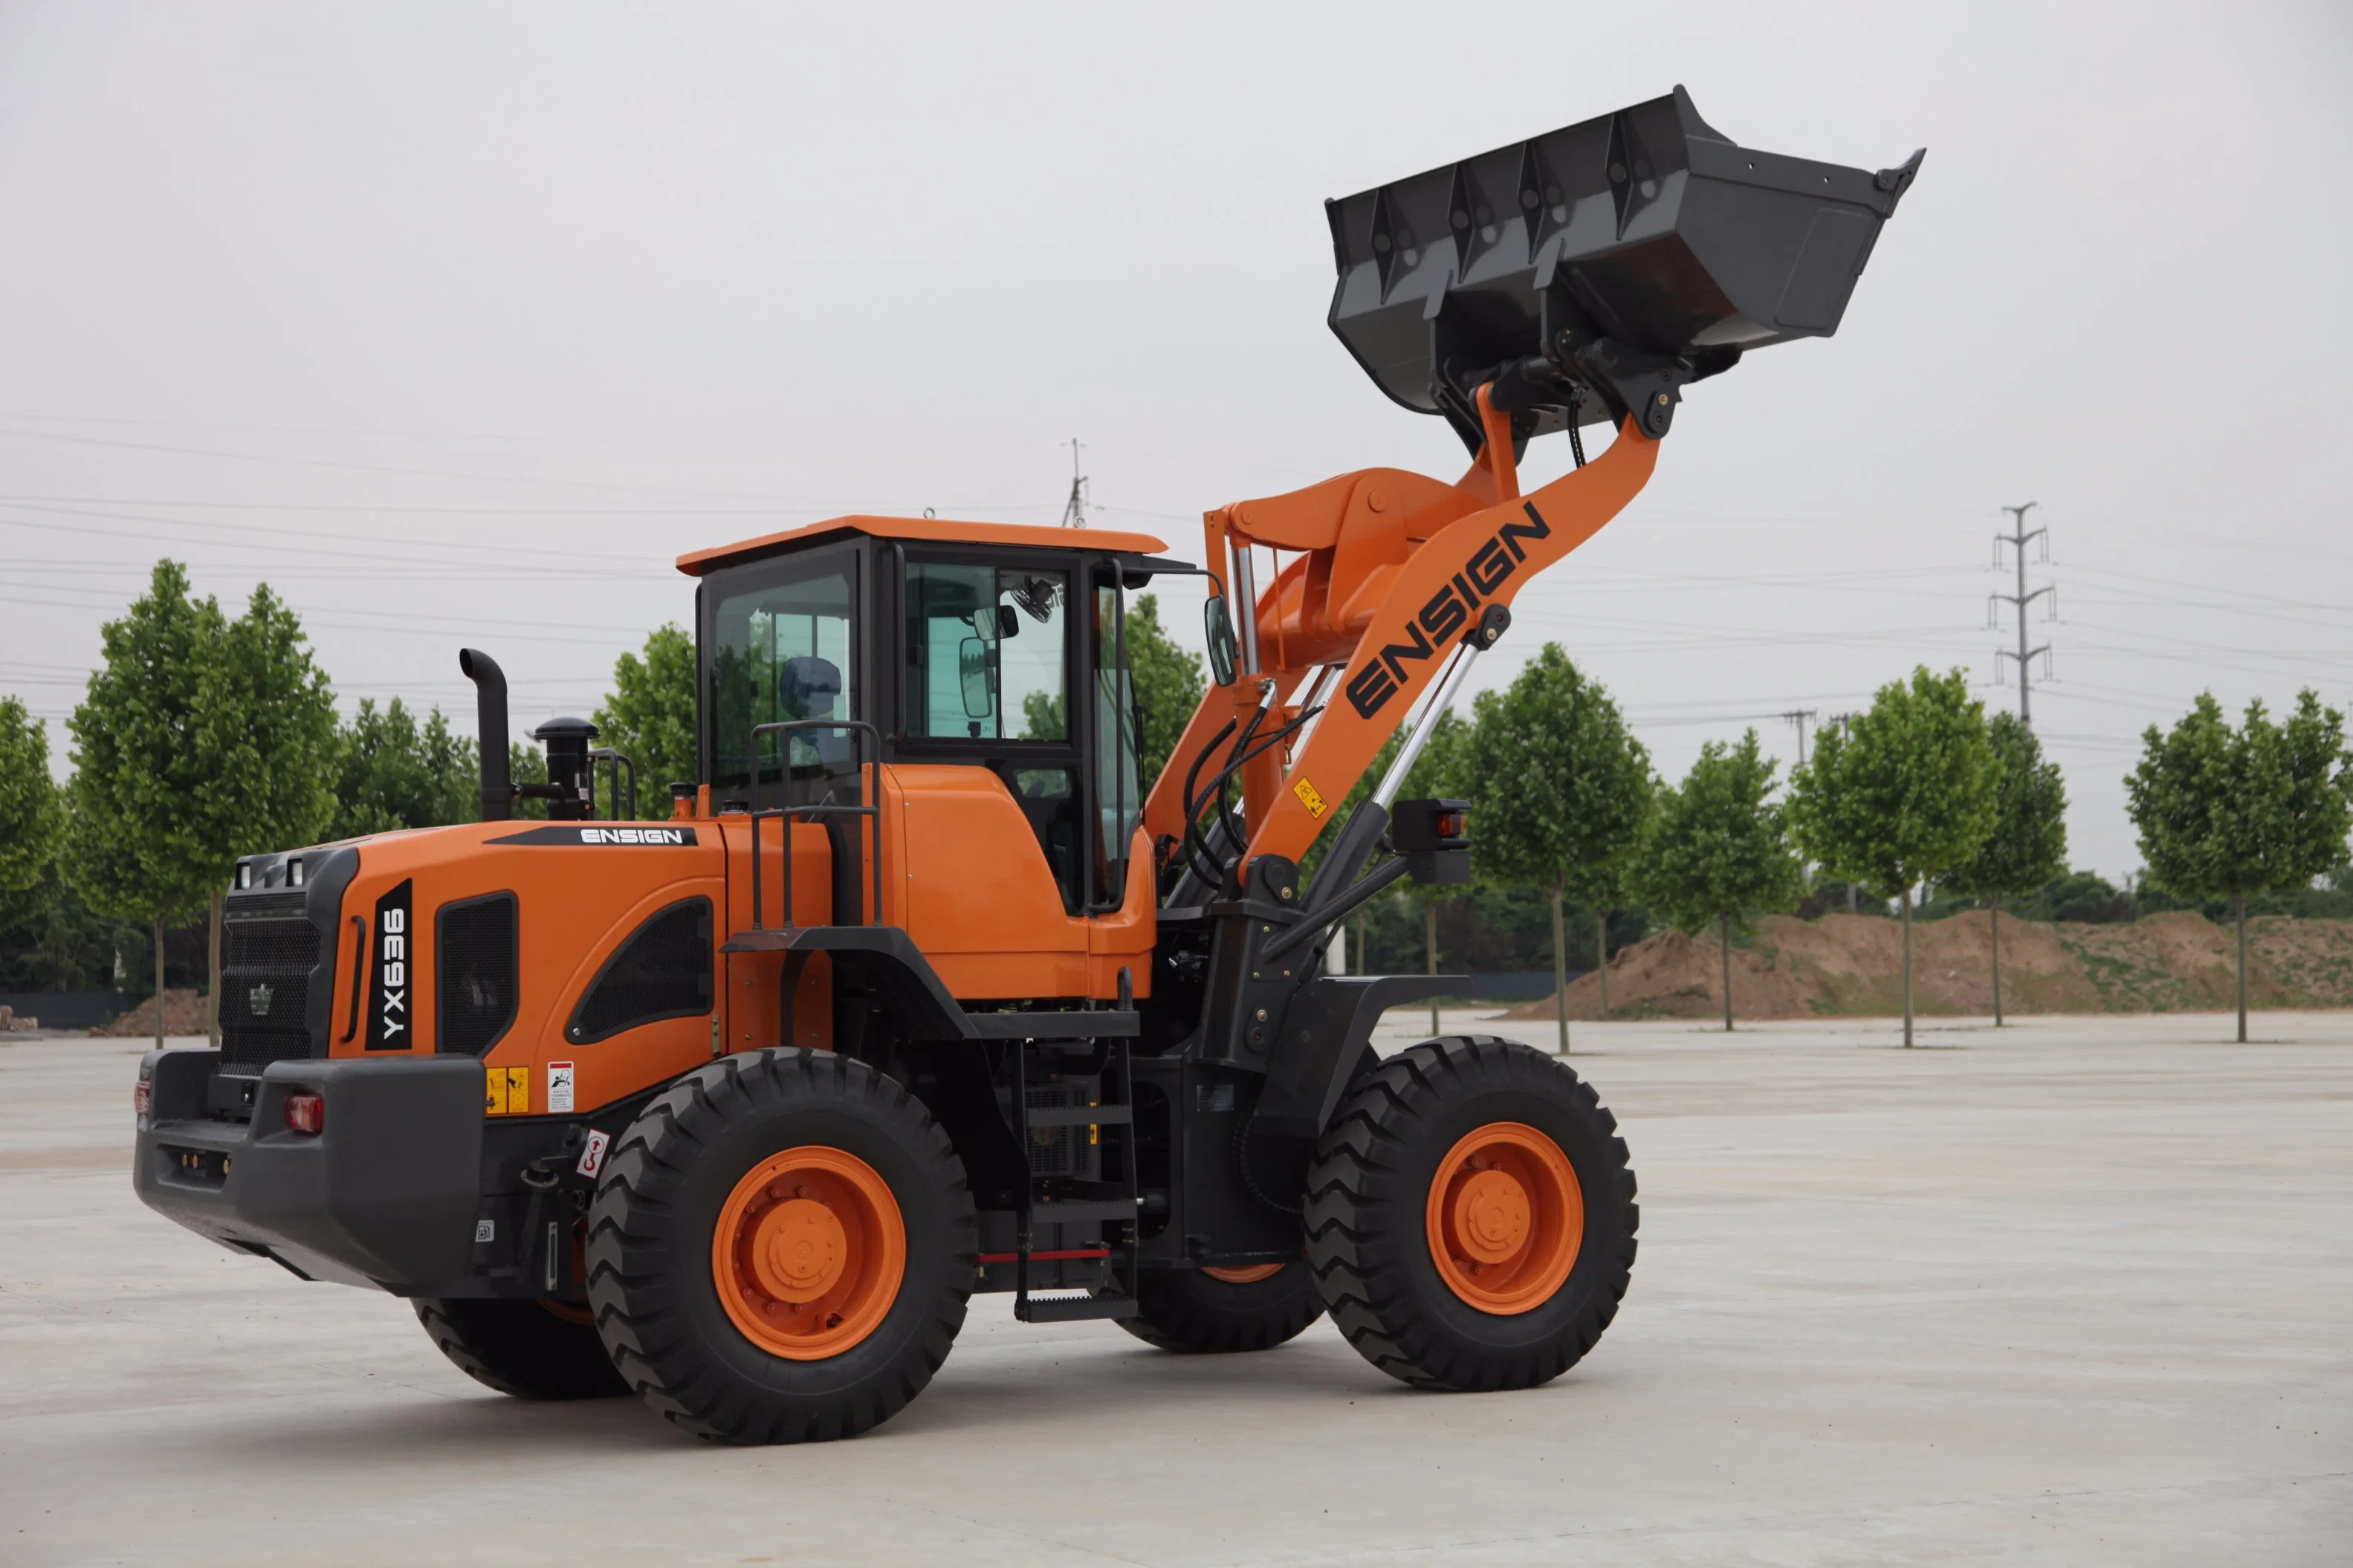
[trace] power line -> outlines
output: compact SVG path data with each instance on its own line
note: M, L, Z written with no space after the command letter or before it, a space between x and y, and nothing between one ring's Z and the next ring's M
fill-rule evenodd
M1997 650L1997 673L2002 658L2014 657L2018 664L2019 716L2031 729L2030 675L2031 660L2039 654L2044 659L2043 679L2051 679L2050 644L2030 648L2027 624L2027 605L2035 599L2050 595L2049 618L2056 619L2055 585L2047 584L2030 592L2027 587L2025 545L2031 541L2041 541L2041 561L2049 561L2047 526L2027 531L2024 514L2040 503L2031 501L2020 506L2003 506L2003 510L2013 517L2013 532L1995 535L1995 570L2000 568L2001 545L2007 543L2013 547L2017 577L2017 592L2013 595L1994 594L1989 597L1989 620L1998 625L1998 613L1990 608L1994 603L2009 603L2016 609L2018 647L2014 656L2007 650Z
M1798 765L1803 767L1806 763L1806 726L1808 721L1817 718L1819 710L1805 708L1781 712L1777 716L1794 725L1797 732Z

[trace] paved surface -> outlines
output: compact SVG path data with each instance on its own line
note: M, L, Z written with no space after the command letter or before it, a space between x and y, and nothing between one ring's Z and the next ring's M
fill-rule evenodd
M2353 1016L2266 1016L2246 1047L2219 1017L2035 1021L2007 1030L1938 1024L1907 1055L1886 1025L1769 1026L1726 1037L1681 1024L1578 1026L1579 1065L1626 1121L1642 1185L1641 1251L1625 1310L1592 1357L1546 1390L1490 1397L1419 1395L1374 1373L1326 1326L1262 1356L1186 1359L1149 1351L1107 1324L1023 1329L985 1297L942 1375L911 1409L865 1440L798 1449L723 1450L679 1437L630 1401L532 1407L483 1393L442 1362L398 1301L292 1278L214 1248L139 1207L125 1175L134 1043L47 1041L0 1046L0 1563L2346 1563L2353 1546ZM1395 1044L1427 1026L1398 1014Z

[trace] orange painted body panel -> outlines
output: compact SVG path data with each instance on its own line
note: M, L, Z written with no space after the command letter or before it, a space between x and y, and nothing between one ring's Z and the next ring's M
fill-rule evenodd
M884 791L891 829L887 850L886 914L921 948L952 994L965 1001L1116 995L1118 967L1129 966L1136 995L1146 994L1155 920L1148 849L1138 841L1120 910L1092 918L1069 915L1041 846L1004 782L986 767L902 763L886 767Z
M565 1039L565 1026L606 960L649 916L678 900L699 896L712 900L714 925L725 919L728 884L719 835L710 823L698 823L694 846L501 844L496 840L562 825L524 821L466 825L386 835L359 841L360 868L343 896L342 941L353 940L353 915L365 916L379 897L405 879L411 882L411 964L424 983L411 986L412 1051L431 1052L437 1037L438 911L445 903L508 891L517 900L518 984L514 1020L483 1058L484 1066L528 1069L533 1112L546 1112L547 1065L573 1062L576 1110L584 1111L685 1071L711 1056L711 1020L701 1016L652 1022L596 1042L575 1045ZM405 1053L366 1050L343 1027L354 1006L353 984L366 984L368 964L355 963L347 945L338 955L331 1056L392 1058Z

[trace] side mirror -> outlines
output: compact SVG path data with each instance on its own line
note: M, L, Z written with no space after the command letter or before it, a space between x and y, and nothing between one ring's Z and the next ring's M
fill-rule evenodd
M1211 672L1217 684L1221 687L1232 685L1236 678L1237 665L1236 639L1226 600L1222 595L1211 595L1205 604L1205 635Z
M984 720L992 717L995 710L993 671L987 647L978 637L966 637L959 643L958 664L963 705L968 719Z

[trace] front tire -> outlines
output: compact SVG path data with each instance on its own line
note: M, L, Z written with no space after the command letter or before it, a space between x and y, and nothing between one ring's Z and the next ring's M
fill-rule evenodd
M1389 1058L1357 1084L1319 1146L1305 1210L1309 1260L1337 1327L1369 1363L1411 1385L1439 1390L1481 1391L1536 1386L1560 1374L1590 1350L1612 1319L1630 1280L1639 1215L1626 1144L1593 1090L1563 1064L1524 1045L1489 1037L1457 1037L1426 1042Z
M618 1141L589 1216L587 1292L598 1331L626 1382L667 1419L702 1436L735 1443L796 1442L857 1436L893 1415L927 1385L960 1330L977 1264L974 1209L963 1168L944 1131L908 1089L864 1064L831 1053L781 1048L727 1057L688 1074L651 1103Z
M1221 1353L1264 1351L1294 1338L1324 1313L1324 1303L1312 1273L1303 1260L1261 1269L1145 1268L1138 1276L1138 1314L1119 1323L1127 1332L1160 1349L1185 1353Z

